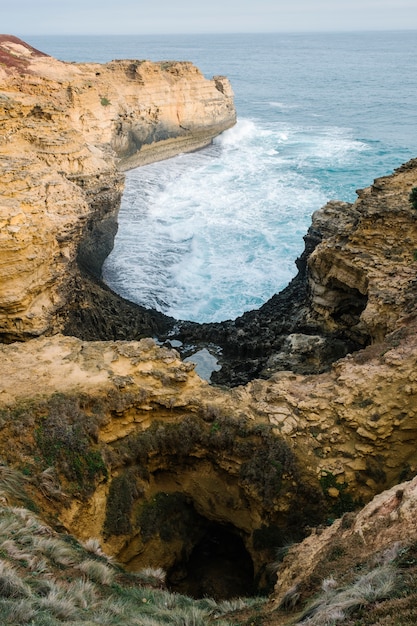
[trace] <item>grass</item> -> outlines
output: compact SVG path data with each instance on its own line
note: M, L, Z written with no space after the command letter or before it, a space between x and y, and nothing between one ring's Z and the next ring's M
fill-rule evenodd
M357 554L354 549L342 568L337 570L337 577L344 581L341 585L337 583L336 577L331 574L322 581L321 592L314 598L306 601L305 589L292 589L282 603L280 614L281 618L275 622L283 626L368 626L414 626L417 622L417 541L406 544L395 541L384 548L381 552L368 556L367 561L360 564L352 556ZM290 615L299 609L301 602L306 602L304 610L291 619ZM335 571L331 562L327 562L328 573Z
M88 559L80 563L77 567L87 578L94 582L98 583L102 585L110 585L114 580L114 570L106 564L95 560Z
M45 405L44 409L45 413L35 431L35 440L46 465L46 470L52 467L58 467L67 479L88 495L94 488L97 479L108 474L100 451L95 445L90 428L94 420L87 416L80 403L80 398L55 394Z
M16 446L3 451L5 465L16 465L25 460L21 468L25 478L34 483L43 496L52 501L63 502L69 496L74 495L88 497L96 487L97 483L107 479L107 469L103 454L103 448L98 443L98 434L100 425L105 418L106 412L111 410L117 401L111 397L91 399L83 394L68 394L56 393L46 399L27 400L15 406L0 409L0 426L3 436L16 442ZM6 481L2 479L1 484L6 485Z
M323 577L321 592L312 600L306 599L305 591L293 589L280 613L267 614L265 598L242 598L219 602L210 598L194 599L165 590L165 572L158 569L146 569L134 574L128 573L112 562L103 552L97 539L87 540L84 545L68 535L57 533L32 511L0 502L0 625L11 626L129 626L199 626L213 624L220 626L295 626L414 626L417 622L417 542L406 544L395 542L367 562L354 565L352 560L346 561L348 568L335 570L335 561L327 559L327 575ZM0 490L11 492L12 485L25 485L17 473L3 472L4 486L0 477ZM306 607L296 616L300 603L308 601Z
M344 621L347 616L356 610L375 602L384 600L391 597L397 593L399 588L399 574L397 568L391 564L384 564L358 577L353 584L339 589L329 584L329 579L327 580L324 592L303 614L297 626L333 626Z
M0 501L0 624L7 626L97 626L159 626L168 624L180 626L202 626L213 622L219 626L237 626L236 620L229 621L227 615L238 609L249 606L255 601L251 599L227 603L219 603L209 599L196 601L186 596L168 592L165 588L165 572L160 569L146 569L134 574L127 573L104 554L98 541L93 538L82 544L72 537L55 532L37 515L23 507L12 507ZM10 490L14 484L21 485L18 472L3 472L4 486L0 478L0 490Z

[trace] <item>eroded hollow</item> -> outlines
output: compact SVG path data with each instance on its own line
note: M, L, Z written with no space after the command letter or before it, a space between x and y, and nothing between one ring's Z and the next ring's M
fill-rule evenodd
M174 565L168 573L167 580L168 587L173 591L196 598L211 597L217 600L229 599L249 596L255 594L253 562L239 534L231 528L215 523L209 523L202 538L194 547L188 557L185 553Z
M155 420L148 429L130 434L114 444L113 457L132 464L118 470L109 486L103 530L108 549L127 570L139 574L148 567L166 571L170 589L195 597L213 596L219 600L262 593L270 588L268 567L275 559L276 549L282 546L286 537L303 538L307 526L321 523L328 513L317 478L306 471L285 440L268 423L257 424L244 415L234 418L217 411L203 411L202 417L195 415L182 416L176 421L171 411L162 421Z

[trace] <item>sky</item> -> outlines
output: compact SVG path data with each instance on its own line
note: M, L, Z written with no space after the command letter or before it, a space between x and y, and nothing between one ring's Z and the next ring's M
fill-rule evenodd
M417 0L165 0L3 0L0 12L1 33L19 36L30 35L95 34L181 34L270 32L382 30L417 29Z

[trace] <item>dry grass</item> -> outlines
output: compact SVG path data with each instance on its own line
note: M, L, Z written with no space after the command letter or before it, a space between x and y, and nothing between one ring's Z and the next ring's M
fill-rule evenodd
M96 538L90 538L81 544L84 549L88 552L104 560L109 563L114 563L114 559L103 551L101 547L100 541Z
M114 570L104 563L94 560L88 559L77 565L77 567L86 577L94 582L98 583L102 585L111 585L114 579Z
M238 608L247 606L251 601L240 600L233 603L220 603L207 599L196 601L190 598L169 592L164 588L166 573L161 569L148 568L134 575L124 572L105 555L98 540L93 538L80 545L74 538L55 532L37 516L23 507L10 507L3 499L0 503L0 624L6 626L121 626L160 626L168 624L180 626L201 626L214 622L219 626L234 626L238 623L227 621L227 615ZM7 471L4 466L0 474L0 493L12 493L14 489L23 489L24 479L15 471ZM24 489L20 494L25 497Z
M342 623L353 613L358 609L365 607L374 603L386 600L398 593L400 586L400 578L398 568L393 564L388 563L377 567L359 577L351 584L345 587L337 588L335 579L326 579L323 583L323 594L305 610L296 626L334 626Z

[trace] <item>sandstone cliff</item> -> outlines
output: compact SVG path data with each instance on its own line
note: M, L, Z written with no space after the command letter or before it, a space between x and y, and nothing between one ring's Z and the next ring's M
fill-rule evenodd
M231 88L226 78L205 79L196 67L187 62L114 61L105 65L63 63L40 52L16 38L2 35L0 39L0 144L2 205L0 218L1 232L0 271L0 332L6 340L27 338L50 331L56 324L54 316L71 298L71 280L78 274L75 259L99 276L102 261L111 249L116 228L116 218L123 186L121 170L207 145L213 137L236 122Z
M0 440L2 462L29 474L32 498L51 521L82 538L98 537L103 547L133 571L150 564L170 569L172 586L187 578L188 561L201 542L233 543L251 581L258 587L268 583L267 565L277 547L305 536L311 526L329 521L370 501L378 493L416 475L417 393L416 377L417 333L415 276L417 243L416 213L409 201L410 190L417 185L416 159L361 192L354 204L332 202L316 212L306 239L306 253L298 260L299 274L289 287L257 311L222 325L184 325L176 332L183 340L213 341L223 348L223 381L246 384L229 389L213 387L202 381L177 353L146 338L141 341L90 341L86 339L141 336L137 310L84 279L80 265L99 275L102 259L112 244L125 167L203 144L235 120L227 79L205 80L192 65L175 63L115 62L103 66L63 64L8 36L0 44L2 200L0 266L0 323L6 342L48 333L52 335L0 347ZM383 495L355 518L345 517L327 532L314 535L291 558L310 563L300 580L288 560L284 563L273 608L303 599L314 586L315 566L322 575L330 538L337 535L346 553L350 542L376 543L369 521L387 510L387 543L408 533L409 511L415 505L414 482ZM56 334L56 330L73 328L81 335L85 321L86 340ZM213 576L196 593L212 593ZM103 321L114 315L114 334ZM287 596L296 581L299 590Z
M287 534L300 538L306 523L321 521L326 506L315 470L304 463L301 443L297 448L274 431L274 425L248 394L237 390L225 392L210 386L195 374L193 364L182 362L175 351L159 347L150 339L133 342L82 342L77 339L57 335L20 344L0 346L3 374L0 384L1 425L0 438L3 461L13 466L25 466L41 490L34 493L43 510L55 514L66 529L81 538L98 537L107 552L134 570L150 565L168 570L182 562L211 529L225 528L241 541L252 562L259 581L265 574L265 563L272 558L271 548ZM52 470L55 477L51 492L42 476ZM15 447L8 449L6 440L18 437Z
M0 391L2 422L0 437L4 461L14 466L26 466L42 485L42 473L53 467L56 481L52 509L66 529L80 537L100 537L105 549L134 570L149 564L169 569L182 560L180 554L190 555L210 525L227 527L240 537L260 577L276 546L301 537L309 526L335 518L369 500L375 494L416 473L417 465L415 445L417 427L415 371L417 356L416 320L408 318L399 329L384 340L336 363L329 373L303 376L287 372L276 373L268 381L256 380L244 387L221 391L198 378L190 364L182 362L175 351L157 347L151 339L139 342L86 342L59 335L1 347L2 373ZM178 529L159 530L157 535L143 533L143 511L159 511L160 523L167 523L162 501L166 498L177 513ZM47 493L40 491L43 510L51 509ZM187 519L194 526L194 535L183 530ZM17 442L11 449L6 444L11 438Z

